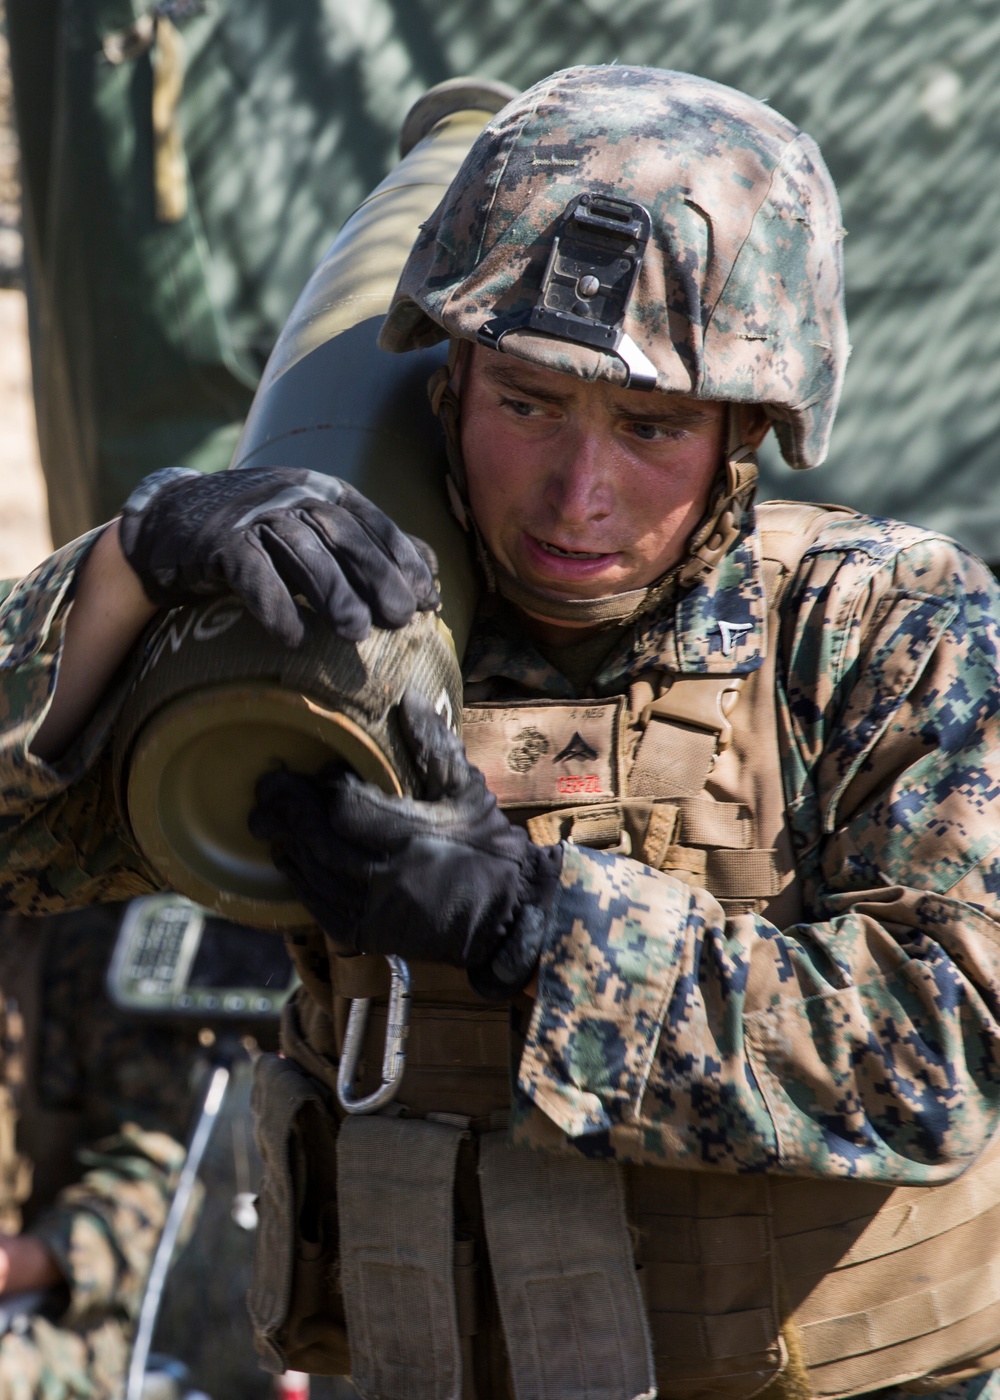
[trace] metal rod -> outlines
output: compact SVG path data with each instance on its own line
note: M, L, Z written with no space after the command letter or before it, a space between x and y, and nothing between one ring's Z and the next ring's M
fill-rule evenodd
M228 1065L219 1064L215 1066L204 1095L200 1114L195 1127L152 1265L143 1298L129 1367L126 1400L141 1400L145 1372L167 1276L176 1244L195 1184L199 1168L216 1122L230 1076Z

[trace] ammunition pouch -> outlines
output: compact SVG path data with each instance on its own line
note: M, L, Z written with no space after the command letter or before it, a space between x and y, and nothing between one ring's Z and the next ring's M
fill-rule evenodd
M256 1132L266 1171L260 1195L255 1280L249 1299L259 1352L268 1370L307 1369L315 1373L348 1374L365 1400L469 1400L477 1394L472 1340L480 1329L484 1308L479 1259L486 1252L508 1347L496 1392L526 1400L566 1400L585 1393L593 1400L633 1400L655 1394L651 1343L627 1226L622 1171L613 1164L539 1154L507 1146L505 1131L452 1114L422 1119L391 1115L347 1118L337 1129L325 1087L288 1059L264 1055L258 1063L254 1093ZM478 1210L468 1211L469 1182L479 1180Z
M351 1377L361 1396L377 1400L458 1400L462 1393L462 1350L452 1228L454 1181L462 1128L454 1124L380 1117L354 1117L342 1124L338 1146L338 1181L342 1251L342 1272L351 1355ZM465 1307L462 1322L474 1328L474 1307Z
M479 1172L492 1275L507 1339L513 1385L517 1400L558 1400L587 1395L588 1400L639 1400L656 1395L651 1341L626 1219L622 1169L615 1164L570 1156L552 1156L507 1146L505 1133L490 1133L481 1140Z
M264 1166L259 1196L253 1279L247 1300L263 1367L278 1374L289 1367L318 1374L349 1374L350 1364L339 1274L336 1126L324 1087L290 1060L266 1053L257 1062L252 1101L256 1141Z

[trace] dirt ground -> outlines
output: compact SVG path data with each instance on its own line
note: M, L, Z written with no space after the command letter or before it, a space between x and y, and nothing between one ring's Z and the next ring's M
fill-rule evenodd
M25 573L51 551L44 483L39 462L31 388L24 293L16 290L0 290L0 578L9 578Z

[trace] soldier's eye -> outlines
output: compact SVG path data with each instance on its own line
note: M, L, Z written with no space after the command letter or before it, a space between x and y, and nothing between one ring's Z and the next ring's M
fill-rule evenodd
M528 401L506 397L502 397L501 405L509 408L516 416L526 418L535 416L543 412L541 406Z
M681 440L685 435L685 431L681 428L660 422L639 421L631 423L630 427L633 434L642 441L652 442Z

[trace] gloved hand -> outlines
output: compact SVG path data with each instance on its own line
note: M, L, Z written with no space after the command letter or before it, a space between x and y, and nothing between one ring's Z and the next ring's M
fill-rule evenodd
M434 609L439 601L433 581L437 561L429 547L401 532L386 515L353 488L335 478L298 468L247 468L207 475L190 469L168 468L147 477L125 502L120 529L121 548L152 603L170 607L218 594L235 593L267 630L288 646L297 646L304 637L304 625L293 597L300 593L345 641L360 641L368 635L372 622L391 629L405 625L416 611Z
M410 691L399 706L400 725L424 784L423 799L389 796L337 765L312 778L284 770L268 773L256 784L257 805L249 819L252 834L271 843L275 862L297 894L343 954L390 954L467 968L473 989L496 1000L516 994L529 981L541 950L562 864L563 846L539 847L502 815L479 770L468 763L462 744L423 698Z

